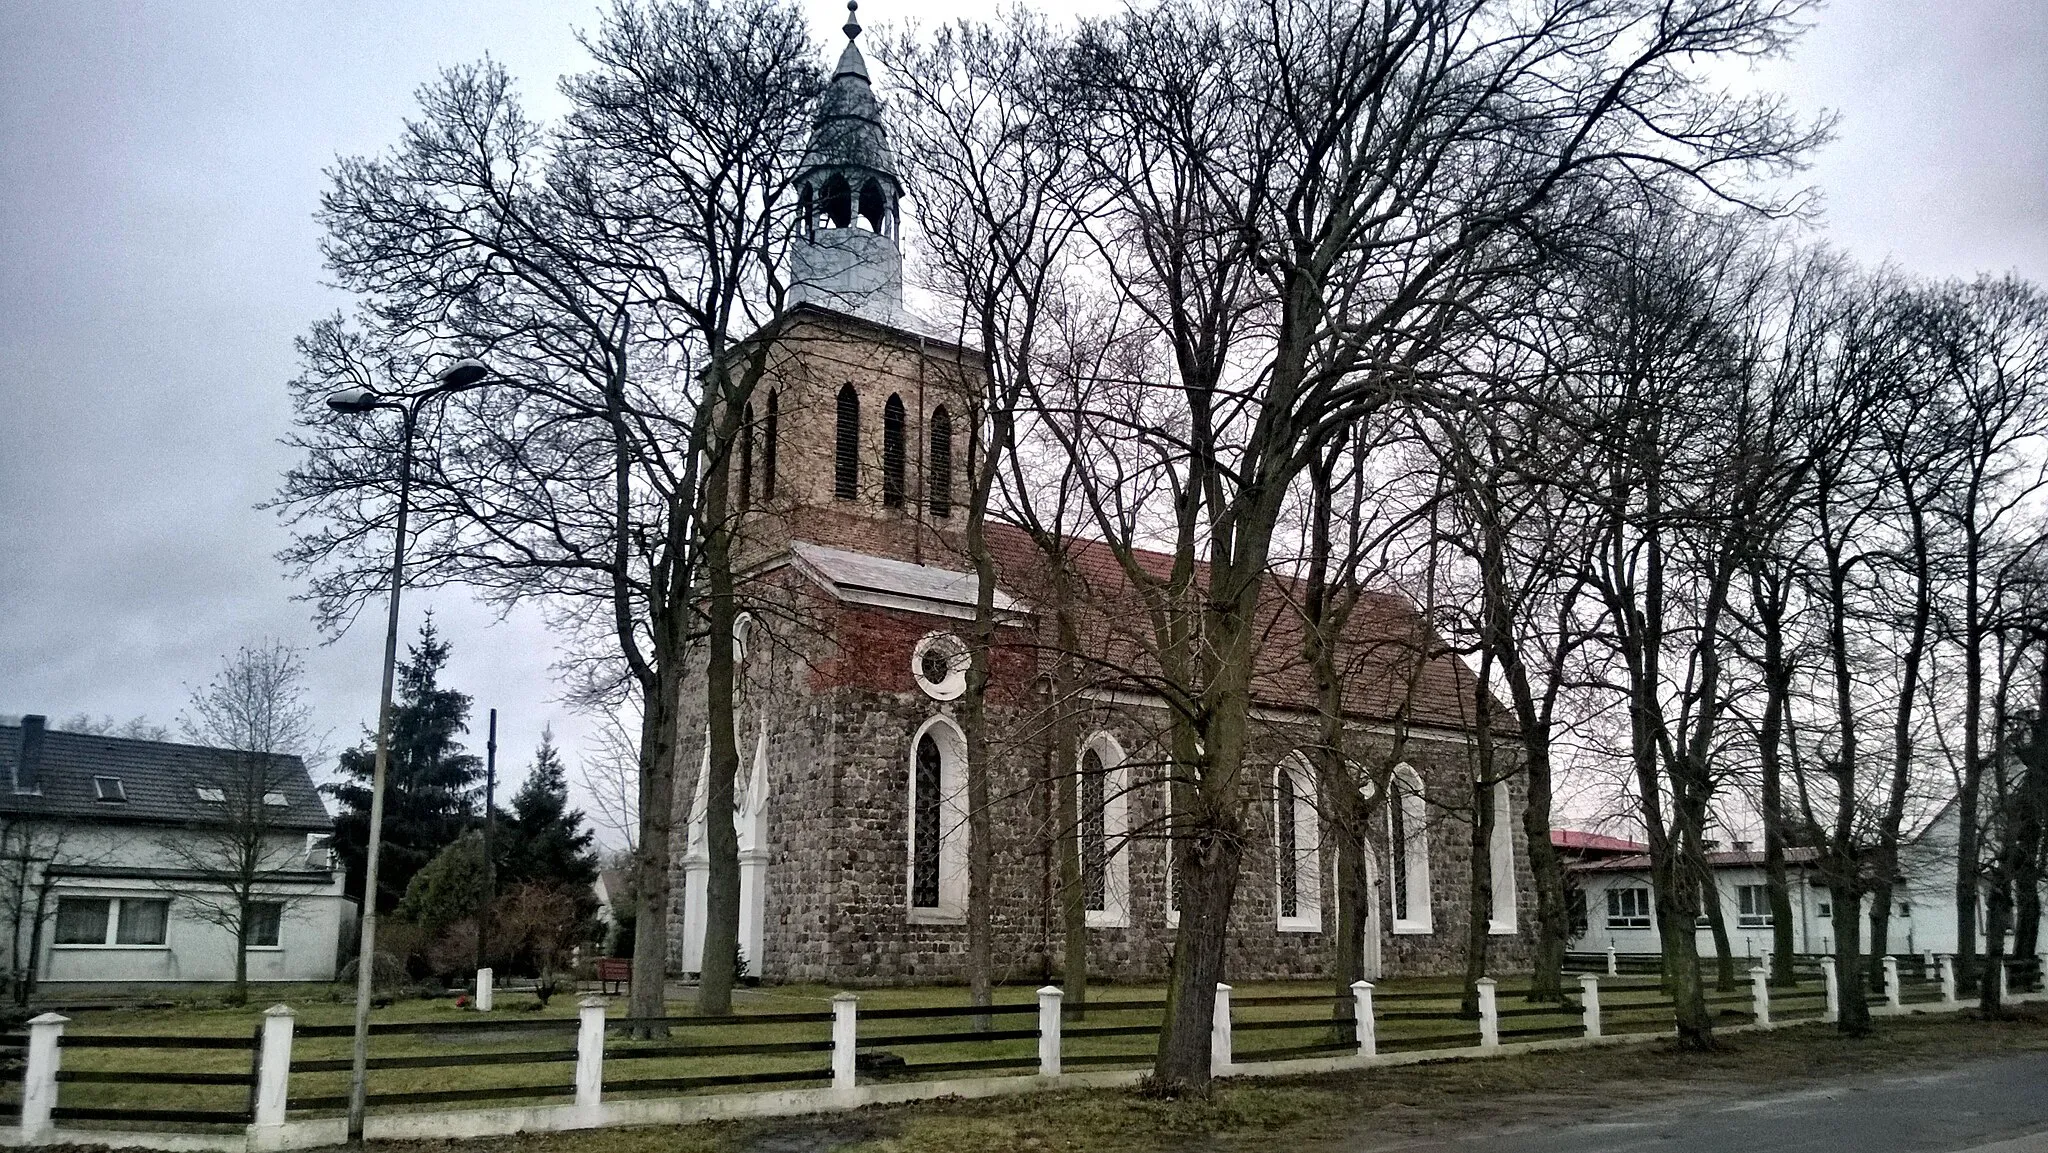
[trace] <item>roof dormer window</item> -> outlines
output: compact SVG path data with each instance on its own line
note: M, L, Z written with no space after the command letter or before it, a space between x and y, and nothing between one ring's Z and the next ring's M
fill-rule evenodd
M99 802L118 803L125 803L127 799L121 778L112 776L93 776L96 798Z
M200 801L218 804L224 804L226 800L224 790L218 787L210 786L195 786L195 793Z
M276 791L268 791L263 794L263 804L272 807L287 807L290 803L286 794Z

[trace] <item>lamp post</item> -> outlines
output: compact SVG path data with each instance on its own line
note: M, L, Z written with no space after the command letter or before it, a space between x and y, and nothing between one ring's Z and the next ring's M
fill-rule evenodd
M382 394L365 387L328 396L327 407L340 414L365 414L382 408L400 412L402 421L398 505L395 528L365 866L347 1125L348 1141L359 1144L363 1140L369 1019L373 988L378 870L391 735L396 654L409 506L412 438L420 410L428 400L480 386L489 375L488 367L473 359L462 359L438 374L435 386L414 394Z

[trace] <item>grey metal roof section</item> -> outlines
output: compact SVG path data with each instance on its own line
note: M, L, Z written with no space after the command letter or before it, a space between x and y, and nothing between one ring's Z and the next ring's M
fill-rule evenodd
M46 730L43 737L38 793L17 793L13 786L22 752L23 726L0 724L0 814L169 825L204 825L218 822L220 809L198 799L197 787L218 784L234 771L226 767L226 751L190 745ZM271 827L327 832L334 824L300 757L276 756L266 785L285 796L287 804L266 809ZM94 777L119 777L125 802L99 801Z
M977 599L977 581L975 575L832 548L799 540L790 545L799 569L843 600L955 617L971 616ZM992 600L998 615L1013 617L1029 614L1027 605L998 588Z

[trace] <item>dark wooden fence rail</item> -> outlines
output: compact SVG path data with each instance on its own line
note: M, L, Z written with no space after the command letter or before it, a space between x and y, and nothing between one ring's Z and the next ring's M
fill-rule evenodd
M59 1085L236 1087L244 1090L237 1096L240 1108L162 1108L151 1105L133 1105L118 1100L123 1094L86 1094L88 1102L98 1097L100 1104L65 1104L62 1096L50 1115L55 1122L78 1121L132 1123L145 1122L212 1125L246 1125L253 1119L256 1088L256 1068L261 1032L260 1026L247 1037L151 1035L118 1035L64 1034L58 1042L61 1050L240 1051L250 1054L246 1071L146 1070L59 1068L54 1078Z

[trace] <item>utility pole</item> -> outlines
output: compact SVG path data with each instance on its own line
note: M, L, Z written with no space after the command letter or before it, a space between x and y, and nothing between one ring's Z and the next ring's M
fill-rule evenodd
M474 968L481 969L487 965L487 940L491 922L491 911L497 894L494 847L495 841L495 776L497 709L491 708L488 715L484 836L486 899L477 917L476 951Z

